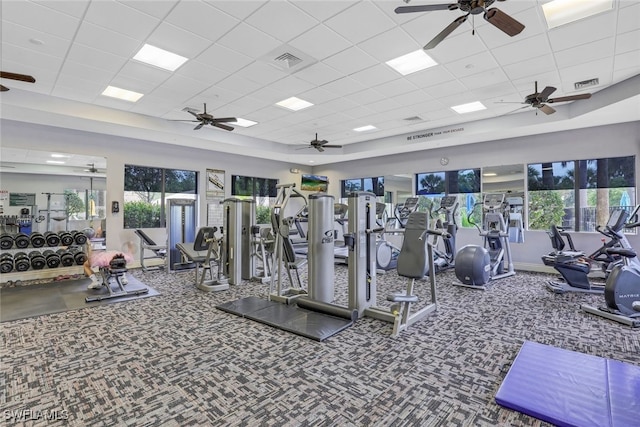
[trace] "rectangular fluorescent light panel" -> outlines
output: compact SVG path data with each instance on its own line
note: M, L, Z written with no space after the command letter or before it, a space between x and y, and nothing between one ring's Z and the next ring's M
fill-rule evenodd
M111 97L131 102L137 102L143 95L143 94L112 86L108 86L102 93L102 95Z
M372 125L368 125L352 129L357 132L361 132L378 129L374 126Z
M52 155L51 153L51 157L56 158L70 158L71 156L69 155L53 153Z
M480 102L478 101L470 103L454 106L452 106L451 109L460 114L462 114L483 110L487 108Z
M170 71L174 71L186 62L189 59L184 57L148 44L145 44L132 59Z
M570 23L596 14L613 9L613 0L554 0L542 5L543 12L549 29Z
M257 122L241 118L236 118L236 122L229 122L230 125L236 125L242 127L249 127L253 126L257 124Z
M296 97L292 97L279 102L275 104L293 111L298 111L309 107L314 105L314 104Z
M438 64L422 49L419 50L415 51L388 61L385 63L401 74L406 75L429 68Z
M49 160L47 160L46 163L51 164L64 164L67 162L63 161Z

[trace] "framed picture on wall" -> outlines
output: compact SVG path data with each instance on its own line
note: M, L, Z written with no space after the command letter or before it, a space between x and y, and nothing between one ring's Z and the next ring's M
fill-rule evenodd
M206 193L208 199L218 197L224 197L225 177L225 170L207 169L207 180Z

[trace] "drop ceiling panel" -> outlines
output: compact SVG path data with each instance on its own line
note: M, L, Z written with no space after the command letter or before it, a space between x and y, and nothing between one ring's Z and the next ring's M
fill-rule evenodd
M374 87L379 85L396 79L400 77L400 74L393 70L385 64L378 64L364 70L354 73L351 77L367 87Z
M341 73L323 63L316 63L295 73L296 77L317 86L321 86L324 84L342 77Z
M542 34L535 36L530 39L519 39L518 41L492 49L491 52L498 62L500 64L504 66L527 60L533 57L542 56L551 52L546 35Z
M198 1L180 1L173 9L166 18L166 21L178 27L189 31L203 38L211 41L215 41L238 24L240 20L231 16L208 4Z
M11 22L3 22L2 27L2 43L8 43L19 47L23 49L27 49L58 57L64 57L69 49L70 40L62 38L30 28L25 27Z
M75 43L71 47L67 59L76 62L90 64L92 67L107 71L114 73L121 69L125 65L129 58L102 51L88 46L76 43Z
M548 31L548 36L552 47L556 52L605 38L613 36L616 31L616 13L610 11L575 22L558 27Z
M357 45L364 51L381 62L385 62L405 54L412 52L421 48L419 44L401 28L397 27L375 36Z
M629 1L628 4L632 7L625 7L624 9L620 9L618 12L617 30L620 34L635 30L638 28L638 24L640 21L640 3L636 1Z
M152 2L147 0L118 0L122 3L125 4L129 7L134 8L151 16L162 19L178 4L178 0L165 0ZM80 2L54 2L57 3L82 3Z
M512 80L519 79L530 76L535 76L539 74L554 70L556 67L555 59L552 54L548 54L541 56L531 58L527 60L505 66L502 68L508 78Z
M366 89L367 87L355 79L348 77L344 77L342 78L328 83L322 86L325 90L332 92L338 96L343 95L347 95Z
M509 87L509 80L501 68L495 68L495 69L474 73L467 76L462 79L462 83L470 90L476 90L480 88L486 89L488 87L492 87L497 88L498 86Z
M72 79L70 80L76 79L89 80L103 87L102 88L101 92L109 83L113 76L113 73L107 70L100 68L95 68L84 63L80 63L70 60L65 61L60 73L61 78Z
M440 64L444 64L486 51L485 46L480 38L471 34L471 28L463 25L448 37L434 48L426 51L427 53ZM423 39L425 41L421 44L426 44L442 30L435 30L439 28L444 29L448 23L439 23L434 27L425 27L431 28L433 33Z
M41 0L37 0L32 2L43 6L58 11L76 18L81 18L85 14L86 10L89 5L87 2L71 1L59 1Z
M615 56L614 61L614 70L633 69L635 68L637 70L638 65L640 62L640 50L635 50L620 54Z
M369 2L361 2L347 9L338 15L331 18L325 21L326 25L347 39L356 44L364 41L395 26L394 22L374 5Z
M346 75L352 74L363 69L365 69L378 63L379 62L359 48L354 46L332 56L324 60L323 63L339 71Z
M219 39L217 43L230 49L234 50L250 57L257 58L268 53L281 44L279 40L245 23L241 23L223 37Z
M350 47L351 43L343 37L325 25L319 24L289 42L288 44L317 59L322 60L330 56L340 52ZM318 40L323 40L319 44Z
M358 3L358 0L343 0L337 1L315 0L291 0L290 3L299 8L320 21L324 21L334 16L357 3Z
M137 39L143 39L147 37L160 22L160 20L121 3L111 0L103 0L95 2L91 2L84 18L86 21L129 37Z
M566 91L575 91L574 84L576 82L587 80L598 77L601 84L607 84L611 77L610 71L613 67L613 56L595 61L593 61L575 66L563 68L559 70L560 75L563 87Z
M498 67L498 64L491 54L486 52L469 56L459 60L447 63L445 66L455 77L462 78L480 72L493 69Z
M152 45L190 59L195 57L201 53L211 45L211 41L169 23L163 22L157 27L145 42Z
M174 74L200 81L203 88L207 87L224 79L228 74L221 70L206 64L198 60L189 60L177 70Z
M214 44L201 53L196 59L200 62L204 64L229 73L235 72L244 67L253 61L253 59L244 54L222 46L218 44Z
M327 90L320 87L315 88L301 93L301 98L313 103L317 105L318 104L324 103L337 98L337 95Z
M562 51L558 51L554 55L558 68L565 68L612 56L614 52L615 41L614 37L610 37Z
M409 98L411 93L419 93L421 92L417 86L410 81L404 78L397 78L375 86L375 90L387 97L393 97L407 95L407 98ZM424 97L424 94L419 95Z
M246 19L247 23L262 31L275 37L285 43L298 36L312 27L318 24L318 21L302 10L285 1L273 1L266 4Z
M268 0L244 0L240 1L236 0L206 0L205 2L237 18L242 20L254 13L266 4Z
M145 64L135 60L130 60L123 66L118 75L124 77L148 81L148 83L155 86L160 84L168 79L172 76L171 72Z
M76 43L119 56L128 57L132 57L141 46L138 40L120 34L120 33L106 29L91 23L84 21L80 27L74 41Z
M267 85L273 83L286 77L288 74L265 62L254 62L237 71L235 74L241 77L245 78L261 85Z
M625 53L631 51L640 49L640 30L633 31L627 32L618 36L615 43L615 53L618 54Z
M18 24L28 28L33 28L39 31L50 34L69 40L73 39L75 33L80 23L78 19L50 8L26 1L3 1L1 6L2 10L2 19Z
M419 72L411 74L404 78L413 83L420 88L426 88L450 81L456 78L444 67L438 66L423 70Z

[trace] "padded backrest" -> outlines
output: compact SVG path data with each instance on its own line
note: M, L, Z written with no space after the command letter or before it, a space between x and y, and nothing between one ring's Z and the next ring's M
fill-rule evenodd
M140 229L136 229L135 232L144 242L146 245L155 246L156 246L156 244L145 232Z
M215 232L217 231L217 227L203 227L199 229L194 242L194 251L201 251L208 250L209 245L213 238L215 240Z
M425 276L428 270L427 247L427 236L423 233L428 229L429 223L429 217L427 212L414 212L409 215L406 224L403 243L397 261L397 273L402 276L406 277L419 279Z
M552 247L557 251L561 251L564 249L565 245L564 239L562 237L556 225L551 225L551 229L548 233L551 240Z

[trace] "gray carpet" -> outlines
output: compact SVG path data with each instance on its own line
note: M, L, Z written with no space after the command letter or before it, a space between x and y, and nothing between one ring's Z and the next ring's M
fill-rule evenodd
M135 270L129 273L160 292L160 296L2 323L0 337L2 407L8 410L65 411L65 425L325 426L539 426L545 423L495 404L494 396L508 367L525 339L640 365L640 331L578 311L579 303L600 304L603 296L575 294L554 295L542 285L550 276L525 273L496 282L485 292L450 285L456 280L452 270L438 275L439 308L435 314L414 325L395 339L390 338L391 325L368 317L321 343L217 310L217 304L253 295L265 297L268 286L249 282L215 294L198 291L189 272L173 274ZM384 305L387 293L404 289L404 282L394 272L379 277L379 302ZM346 303L346 266L336 266L336 301ZM426 304L428 283L419 286L421 299ZM42 419L32 425L48 425Z
M148 293L139 295L128 295L117 298L87 303L84 299L89 296L107 295L108 291L104 287L98 290L90 290L86 287L91 283L90 279L86 278L41 283L23 286L0 287L0 322L4 322L73 310L106 304L159 295L157 291L148 287L133 277L129 277L129 283L126 288L128 292L146 288L150 289ZM117 285L112 285L115 289Z

